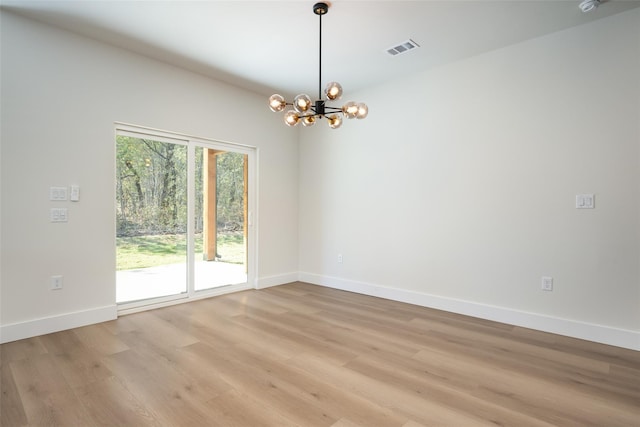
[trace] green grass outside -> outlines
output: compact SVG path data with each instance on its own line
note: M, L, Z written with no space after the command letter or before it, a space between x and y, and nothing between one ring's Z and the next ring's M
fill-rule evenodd
M176 263L186 262L186 235L172 235L158 235L127 237L116 237L117 259L117 270L137 269ZM219 261L230 263L243 264L245 260L244 236L240 233L232 234L218 234L218 253L221 257ZM195 241L195 255L202 254L203 243L202 234L197 234Z

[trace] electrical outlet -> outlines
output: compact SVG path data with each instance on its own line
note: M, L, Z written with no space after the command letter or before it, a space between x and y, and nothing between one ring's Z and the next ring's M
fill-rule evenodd
M50 289L53 290L59 290L63 288L63 276L61 275L53 275L55 276L51 276L50 283Z
M553 291L553 278L551 277L542 277L541 282L541 289L545 291Z
M337 257L338 264L339 263L343 263L343 256L342 254L338 254Z

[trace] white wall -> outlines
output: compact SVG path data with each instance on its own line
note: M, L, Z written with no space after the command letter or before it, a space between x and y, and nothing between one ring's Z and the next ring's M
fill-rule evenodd
M368 102L371 112L365 121L349 121L337 132L321 126L303 130L298 158L298 132L282 125L265 106L264 97L5 12L1 12L1 56L0 341L15 338L15 333L42 333L115 316L114 195L114 121L121 121L259 147L259 285L273 285L300 278L308 281L628 347L640 350L640 11L636 10L450 65L347 97ZM81 185L82 202L70 205L70 223L62 225L48 223L50 185ZM596 193L596 210L575 210L574 195L580 193ZM54 292L47 290L51 274L65 275L65 290ZM540 290L540 275L554 276L556 289L550 294Z
M319 127L303 131L300 152L300 278L311 282L426 305L640 350L640 84L640 10L635 10L415 75L407 79L346 96L367 102L371 112L365 121L347 121L338 132ZM596 210L575 210L575 194L595 193ZM541 275L554 277L554 292L540 291ZM337 263L337 253L343 254L344 263Z
M106 319L115 316L114 122L118 121L259 147L259 212L258 285L273 285L297 278L297 133L283 126L268 109L264 97L116 48L2 11L1 18L1 108L1 240L0 334L3 341ZM48 219L49 208L56 204L48 200L49 186L81 185L81 202L67 205L70 219L67 224L51 224ZM64 275L64 290L49 291L49 277L54 274Z

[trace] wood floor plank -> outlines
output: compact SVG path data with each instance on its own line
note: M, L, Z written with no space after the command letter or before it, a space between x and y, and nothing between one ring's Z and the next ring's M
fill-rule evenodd
M344 362L352 359L357 356L357 353L351 349L340 345L333 340L326 337L318 336L308 332L307 328L300 324L286 323L284 324L273 321L267 321L263 318L258 319L244 316L234 318L235 322L263 334L276 342L280 342L285 346L290 349L293 354L309 351L320 354L329 359Z
M239 392L238 390L233 389L213 399L209 402L212 425L218 425L228 427L267 427L271 426L288 427L303 427L303 426L290 420L269 406L260 401L256 400L253 396Z
M14 377L17 390L29 425L41 426L71 426L75 425L90 426L95 425L94 421L86 412L73 391L57 368L53 355L46 354L10 362L10 367ZM9 422L9 426L13 425Z
M293 393L283 385L283 379L275 377L266 366L264 362L245 353L240 349L219 352L207 345L196 344L188 347L185 351L192 351L199 356L204 363L209 363L217 367L223 379L241 393L249 395L296 424L318 426L329 425L337 420L331 418L319 405L308 405L300 395Z
M132 349L134 349L140 360L150 362L154 368L163 370L162 375L171 375L179 380L185 390L190 392L197 391L200 395L199 400L204 401L228 391L232 387L217 374L216 369L210 369L209 365L204 365L192 355L189 351L185 351L188 347L175 348L160 346L155 342L149 340L146 336L138 334L131 334L122 338L126 342L130 339ZM145 375L153 375L153 371L148 371ZM172 381L174 387L179 383Z
M158 346L167 347L183 347L198 342L197 338L192 336L175 325L173 323L159 317L156 312L153 310L134 314L131 319L138 328L134 331L119 335L118 337L135 335L137 334L144 335L150 341L155 342ZM131 348L128 344L123 343L125 348ZM122 342L122 338L118 341Z
M141 427L150 426L159 427L163 425L156 418L120 381L117 377L111 376L100 381L76 388L75 392L79 400L96 425L101 426L137 426Z
M418 423L412 420L410 420L401 427L426 427L425 425Z
M9 363L4 363L0 365L0 426L23 426L27 425L27 419L22 402L11 371Z
M37 337L46 350L46 353L54 355L58 355L67 353L72 350L85 347L83 343L74 330L66 330Z
M355 423L345 418L342 418L335 423L330 427L365 427L363 426Z
M255 348L244 343L242 355L253 356L246 359L247 364L255 364L258 360L262 370L268 372L276 386L292 394L300 397L308 405L319 406L331 417L339 418L343 413L349 413L350 420L362 425L383 427L388 426L397 426L406 421L406 417L395 413L384 406L378 405L365 398L353 394L343 388L342 384L331 384L321 380L310 374L306 370L290 365L288 361L284 363L276 360L267 362L262 359L262 355L255 352Z
M207 425L206 401L216 397L216 393L203 390L159 359L154 357L146 357L133 349L105 357L105 363L112 372L119 378L122 383L142 404L152 416L165 426L182 425Z
M73 330L84 346L94 348L102 354L108 355L127 350L128 348L118 337L109 331L105 324L95 324L79 328Z
M385 351L393 353L400 353L406 356L410 356L416 353L419 349L414 346L391 343L379 335L375 337L369 336L364 332L353 329L346 325L338 325L319 322L316 317L306 317L302 315L288 313L280 316L267 318L262 317L242 319L243 324L257 328L264 324L275 325L279 328L286 328L287 324L297 325L304 324L308 325L304 331L306 335L317 342L322 342L315 337L324 337L331 336L330 344L333 348L334 355L342 349L348 348L352 351L345 355L345 361L353 358L357 354L364 352L377 351Z
M277 335L263 333L263 331L249 328L237 320L245 315L237 315L226 318L215 318L209 315L207 321L200 319L196 320L192 318L187 321L194 325L200 325L195 332L193 329L187 329L201 342L210 343L217 348L235 346L239 342L250 342L257 346L265 347L265 352L284 359L291 357L295 350L286 340ZM215 330L208 326L208 321L214 321L218 326ZM165 314L159 314L161 317Z
M592 372L607 373L610 367L610 363L578 355L570 354L551 348L542 347L534 344L518 342L519 341L494 334L469 330L435 322L426 322L420 319L414 319L411 323L420 323L430 330L438 332L449 337L454 337L460 340L464 340L467 346L477 347L481 346L519 354L532 356L540 360L547 360L552 363L565 365Z
M77 348L72 348L67 352L59 355L53 356L58 369L65 379L66 383L72 388L76 387L85 386L98 382L110 377L112 374L104 365L102 361L103 355L90 348L82 347Z
M575 419L581 425L623 425L635 418L640 419L640 409L618 401L611 401L612 406L593 395L580 389L575 383L551 380L532 375L526 371L517 372L495 364L491 361L470 357L464 354L453 354L431 350L424 350L414 357L428 364L434 364L447 367L452 374L469 376L475 379L479 386L472 394L485 399L489 398L502 406L513 407L517 411L553 424L563 424Z
M0 345L0 350L3 364L12 362L12 361L25 359L49 353L42 342L41 337L27 338L29 339L20 340Z
M309 303L309 299L303 298L297 298L294 300L291 296L292 294L285 293L283 296L280 296L275 287L270 293L256 293L256 298L273 302L273 303L286 308L286 312L294 312L302 314L309 314L316 313L321 310L314 305ZM299 296L294 293L293 295Z
M376 379L343 367L338 367L324 360L313 355L303 354L290 361L293 366L306 371L332 384L340 384L352 392L370 401L374 404L391 410L409 419L414 419L429 425L496 425L487 420L483 420L439 404L408 391L399 389Z
M403 369L405 364L391 365L385 360L378 357L373 357L364 355L348 363L345 367L386 384L390 384L397 388L406 392L415 393L429 399L430 401L451 409L460 411L459 407L464 408L464 412L483 419L488 420L497 425L507 425L546 427L553 425L527 415L496 404L489 400L485 400L469 393L468 388L462 388L447 381L434 381L429 374L417 374L414 369Z
M317 427L531 426L603 426L640 427L640 352L570 338L378 298L297 282L266 289L246 291L124 316L116 320L0 345L0 422L3 426L168 426Z

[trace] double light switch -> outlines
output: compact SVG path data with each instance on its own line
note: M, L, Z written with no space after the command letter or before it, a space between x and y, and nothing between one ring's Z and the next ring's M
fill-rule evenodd
M65 201L69 200L73 202L79 202L79 185L71 185L69 188L65 187L50 187L49 196L50 201ZM68 208L54 207L56 208L50 208L50 213L49 218L51 222L68 222Z
M591 209L595 208L595 204L594 195L592 194L578 194L580 195L576 195L576 208L579 209Z

